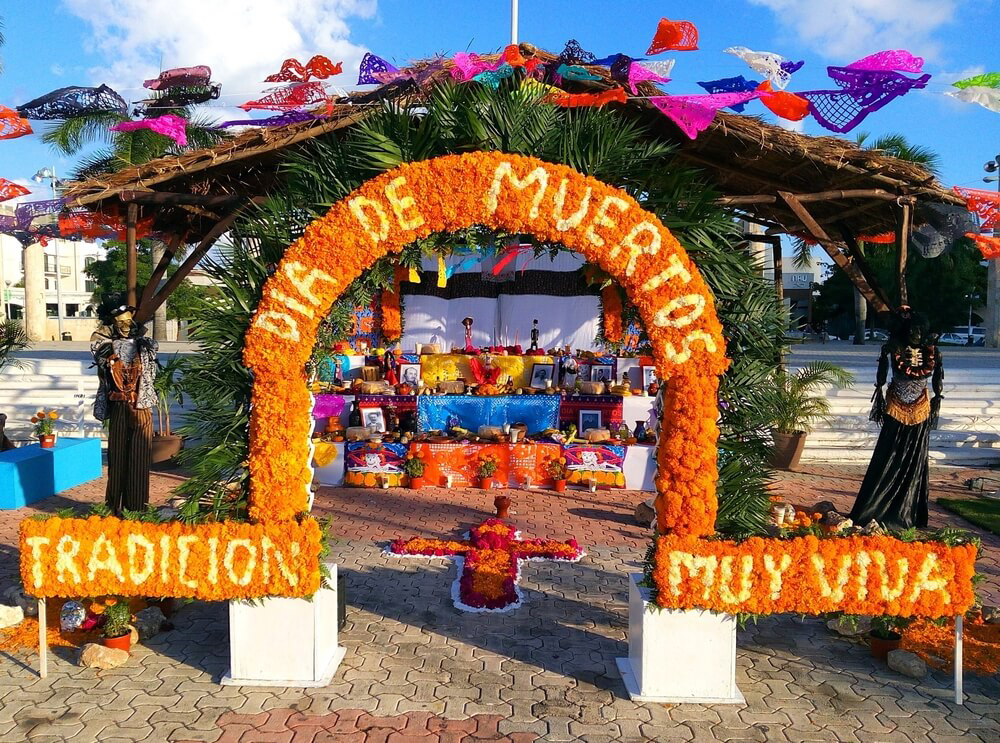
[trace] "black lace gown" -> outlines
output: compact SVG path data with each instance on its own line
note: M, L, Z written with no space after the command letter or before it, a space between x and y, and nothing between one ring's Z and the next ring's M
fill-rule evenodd
M887 343L880 356L871 419L882 425L872 458L850 516L856 525L865 526L873 520L883 525L897 528L924 527L928 521L929 467L929 431L937 425L937 413L942 399L943 369L940 356L935 346L892 346ZM881 392L891 366L894 375L884 398ZM932 380L934 399L929 401L927 385L928 379Z

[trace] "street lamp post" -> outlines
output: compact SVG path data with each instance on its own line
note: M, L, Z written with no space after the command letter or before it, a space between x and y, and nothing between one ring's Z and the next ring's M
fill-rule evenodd
M57 314L57 328L58 340L63 340L63 319L61 289L61 273L59 239L54 241L54 251L56 275ZM39 183L45 180L49 180L53 199L58 198L57 187L59 184L54 167L46 167L37 171L33 178L34 181Z
M985 346L995 348L1000 347L1000 259L987 260L987 285L986 312L987 316ZM984 170L988 173L997 173L1000 169L1000 153L992 159L984 164ZM987 183L996 182L998 191L1000 193L1000 176L988 176L983 179ZM1000 228L994 227L993 232L993 237L1000 237Z

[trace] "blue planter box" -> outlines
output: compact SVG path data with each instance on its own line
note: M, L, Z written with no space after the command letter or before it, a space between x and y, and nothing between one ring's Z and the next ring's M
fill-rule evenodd
M67 438L59 436L53 449L43 449L38 443L0 453L0 509L16 509L100 477L102 473L101 440L96 438Z

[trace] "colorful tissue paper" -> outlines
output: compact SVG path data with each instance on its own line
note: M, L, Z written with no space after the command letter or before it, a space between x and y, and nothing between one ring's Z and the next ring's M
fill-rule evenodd
M326 79L342 72L342 62L334 63L325 56L317 54L310 59L304 65L294 58L285 59L279 71L265 78L265 82L307 82L312 77L319 79Z
M848 68L881 71L891 71L915 73L921 73L924 61L922 57L915 56L906 50L885 50L867 56L847 65Z
M163 90L175 87L208 86L211 78L211 68L205 65L198 65L189 67L175 68L164 71L156 78L143 81L143 87L153 90Z
M787 65L788 60L777 54L770 52L752 50L746 47L735 46L727 48L724 52L738 57L748 64L753 70L766 77L776 89L783 90L790 80L791 74L783 65Z
M394 66L382 58L369 52L365 54L360 63L358 85L371 84L378 84L381 82L375 77L375 73L388 72L386 71L398 72L398 68Z
M981 229L1000 229L1000 193L990 190L974 189L955 186L953 191L966 201L967 209L979 216L981 220Z
M954 87L962 89L974 87L996 88L1000 87L1000 72L992 72L971 77L952 83Z
M810 111L809 101L792 93L784 91L773 91L769 81L763 81L757 89L760 93L759 98L764 106L781 118L793 121L799 121L807 117Z
M12 181L0 177L0 202L7 201L31 193L28 189Z
M658 109L679 126L686 136L693 139L710 125L719 109L741 103L745 103L760 96L759 90L742 93L723 93L704 95L676 96L658 96L648 98Z
M109 131L124 132L146 129L170 138L180 147L185 147L187 143L186 130L187 121L182 117L171 114L166 114L158 117L139 120L121 122L113 126L109 127Z
M652 41L646 53L650 55L658 54L670 50L681 51L698 50L698 31L694 24L688 21L672 21L663 17L659 22Z
M1000 113L1000 90L985 86L970 86L956 91L949 91L945 94L964 102L977 104L991 111Z

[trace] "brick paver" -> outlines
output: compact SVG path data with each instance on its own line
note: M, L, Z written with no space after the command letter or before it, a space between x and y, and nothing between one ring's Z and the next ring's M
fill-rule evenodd
M318 689L236 688L217 685L228 668L227 606L219 603L191 603L173 617L175 628L136 648L126 667L101 672L75 667L70 649L53 649L48 679L36 679L29 652L0 658L0 740L53 741L357 741L643 741L751 740L756 741L1000 741L1000 680L967 676L968 704L953 705L949 674L934 672L922 681L906 679L874 661L863 644L831 636L820 619L776 616L739 631L737 681L748 702L742 707L635 704L628 699L613 660L627 653L627 573L639 571L647 536L630 518L634 506L644 495L619 491L590 493L516 492L513 519L527 536L580 539L589 553L580 563L526 563L521 572L526 605L514 613L495 615L463 614L452 608L449 593L455 567L448 561L406 561L384 556L381 542L400 535L450 536L461 532L491 513L494 493L472 490L385 491L322 489L315 510L334 515L338 537L333 556L347 581L348 621L340 640L348 652L331 685ZM807 507L823 498L848 508L864 468L812 467L800 473L781 474L774 490ZM16 575L16 522L36 509L0 513L0 578L6 586ZM38 511L100 499L104 484L98 481L41 504ZM965 494L960 482L976 472L934 469L934 496ZM980 570L986 574L986 595L998 596L997 538L988 537ZM156 474L153 500L163 500L176 480ZM934 524L961 522L932 506Z

